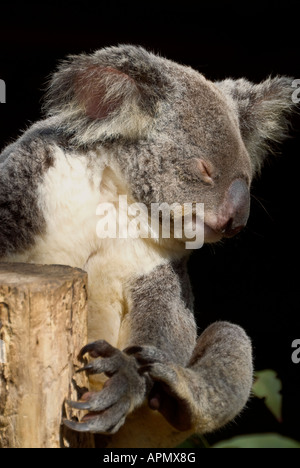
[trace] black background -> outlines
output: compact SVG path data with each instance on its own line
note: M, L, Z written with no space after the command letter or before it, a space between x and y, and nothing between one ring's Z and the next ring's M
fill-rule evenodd
M65 2L9 4L1 5L0 48L0 78L6 81L8 103L0 105L0 148L13 140L32 122L41 117L40 106L47 77L55 68L58 61L70 53L91 52L100 47L124 43L138 44L178 62L193 66L211 80L244 76L256 83L270 75L282 74L300 78L299 44L300 40L298 2L223 2L219 5L214 2L188 2L164 4L134 3L107 4L96 0L95 2ZM300 119L296 115L293 119L293 138L285 142L280 156L270 158L260 178L253 185L252 213L246 230L236 238L214 247L206 247L195 253L190 263L190 270L196 298L196 307L200 330L215 320L230 320L242 325L253 339L256 369L272 368L276 370L283 383L283 422L279 424L259 400L253 399L237 422L209 437L210 442L242 433L263 432L279 432L300 440L300 365L291 363L292 341L300 338L299 299L299 226L298 205L299 195Z

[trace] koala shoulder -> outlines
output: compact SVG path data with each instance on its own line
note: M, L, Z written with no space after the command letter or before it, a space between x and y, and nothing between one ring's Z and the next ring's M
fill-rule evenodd
M7 257L17 252L21 252L33 245L35 236L43 232L45 224L38 198L38 185L43 179L43 174L54 164L54 142L51 143L51 131L47 124L40 122L30 128L14 143L6 147L0 156L0 217L1 221L0 238L0 258Z

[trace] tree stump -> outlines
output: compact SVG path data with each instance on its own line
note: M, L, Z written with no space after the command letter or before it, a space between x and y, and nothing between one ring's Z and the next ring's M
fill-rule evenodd
M87 341L87 274L81 270L59 265L9 264L0 262L0 422L0 448L28 448L95 447L92 434L75 433L62 426L62 418L78 416L78 411L71 409L63 404L66 398L77 400L88 385L84 373L75 374L76 369L83 366L77 359L79 350Z

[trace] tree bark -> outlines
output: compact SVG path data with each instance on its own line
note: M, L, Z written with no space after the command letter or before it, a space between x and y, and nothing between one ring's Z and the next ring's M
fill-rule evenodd
M94 447L94 440L91 434L75 433L62 426L62 418L78 417L79 412L68 407L64 403L66 398L77 400L88 386L85 373L74 374L76 370L83 365L77 358L79 350L87 341L87 274L81 270L59 265L44 265L0 263L0 358L0 447L29 448Z

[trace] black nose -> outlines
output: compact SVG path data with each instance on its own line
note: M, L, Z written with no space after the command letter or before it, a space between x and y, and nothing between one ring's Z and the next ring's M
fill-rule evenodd
M241 231L246 225L249 217L250 209L250 192L247 183L242 179L237 179L232 182L227 191L220 211L219 224L219 229L224 237L232 237Z

